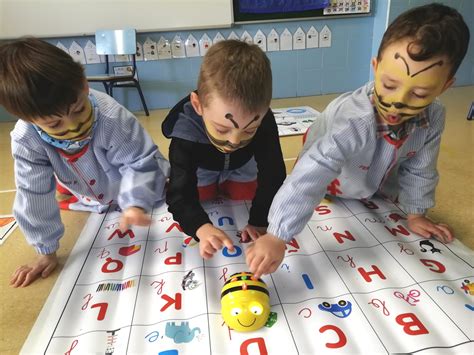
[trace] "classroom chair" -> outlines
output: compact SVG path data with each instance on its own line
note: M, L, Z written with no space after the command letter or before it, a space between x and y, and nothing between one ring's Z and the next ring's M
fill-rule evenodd
M135 87L138 91L146 116L150 116L142 90L140 86L136 64L136 53L137 49L136 42L136 33L135 29L121 29L117 30L99 30L95 32L96 50L97 54L105 56L105 73L101 75L87 76L88 82L101 82L104 86L106 93L113 97L113 88ZM111 72L111 67L109 63L109 56L113 55L127 55L129 59L128 63L120 64L120 67L125 68L125 72Z

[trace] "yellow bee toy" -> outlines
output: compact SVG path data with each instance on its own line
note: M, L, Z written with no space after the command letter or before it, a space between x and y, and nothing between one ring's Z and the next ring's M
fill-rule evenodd
M221 313L226 324L233 330L245 332L257 330L264 326L271 327L276 321L277 316L275 312L270 312L270 303L269 292L266 285L261 279L256 279L250 272L240 272L232 275L225 283L221 292Z

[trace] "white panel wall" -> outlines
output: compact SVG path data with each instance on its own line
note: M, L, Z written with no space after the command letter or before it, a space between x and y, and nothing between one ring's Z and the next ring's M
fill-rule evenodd
M113 29L127 27L131 27L141 31L159 31L221 27L229 27L232 22L232 5L231 0L0 0L0 38L14 38L26 35L30 35L38 37L59 37L92 34L98 29Z

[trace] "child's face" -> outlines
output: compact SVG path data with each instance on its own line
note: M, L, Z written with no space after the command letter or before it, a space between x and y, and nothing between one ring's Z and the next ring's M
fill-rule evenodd
M379 62L375 57L372 61L375 79L375 104L379 114L388 125L397 125L412 118L418 114L434 101L436 97L446 90L454 82L454 78L449 78L451 66L446 57L436 57L423 61L413 61L407 53L407 47L409 39L393 43L386 48L382 54L382 58Z
M92 107L88 98L88 86L86 90L81 91L77 101L70 106L68 114L43 117L35 117L31 119L31 121L49 135L54 138L61 140L69 140L78 141L88 136L93 124Z
M212 144L220 151L224 153L230 153L245 146L250 143L257 130L261 123L263 118L268 110L267 108L257 112L248 113L243 110L239 104L226 101L215 95L210 98L207 106L203 106L200 102L197 94L193 92L191 95L191 101L196 112L203 117L206 132Z

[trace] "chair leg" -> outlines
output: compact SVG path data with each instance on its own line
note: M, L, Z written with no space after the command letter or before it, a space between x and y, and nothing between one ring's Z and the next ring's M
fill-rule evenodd
M142 103L146 116L149 116L149 112L146 104L144 96L139 83L138 81L134 81L142 102Z
M113 96L113 85L111 82L109 85L109 94L112 98Z
M105 89L105 91L108 95L109 94L109 90L108 86L106 82L102 82Z

